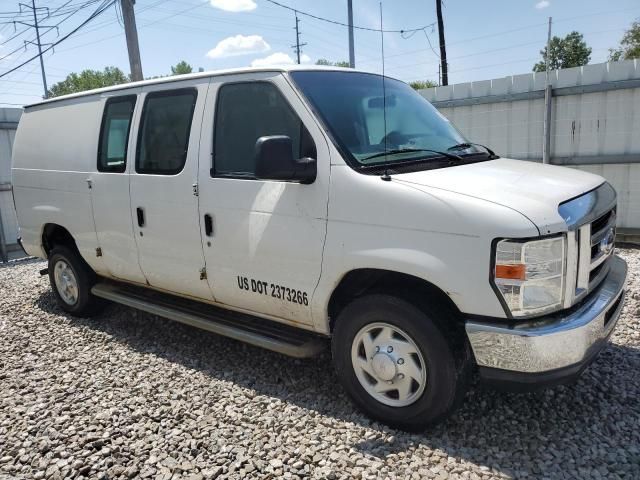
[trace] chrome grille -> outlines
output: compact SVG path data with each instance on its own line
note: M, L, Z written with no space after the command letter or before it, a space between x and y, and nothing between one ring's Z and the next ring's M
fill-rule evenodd
M579 301L600 284L609 271L610 263L614 250L613 245L615 238L616 208L616 198L615 191L607 182L598 188L581 196L560 205L559 212L567 223L569 230L567 234L567 278L564 303L565 307L570 307Z
M609 263L614 251L616 213L615 208L609 211L590 224L590 242L589 249L590 257L589 272L578 272L578 279L581 275L586 276L587 291L590 291L598 285L606 275L608 271Z

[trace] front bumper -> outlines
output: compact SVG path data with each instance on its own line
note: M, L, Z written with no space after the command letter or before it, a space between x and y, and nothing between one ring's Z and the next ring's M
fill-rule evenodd
M568 310L532 321L510 325L472 321L466 321L466 330L481 376L486 381L508 387L523 387L527 389L570 381L580 375L605 345L615 326L624 302L624 290L627 273L626 263L620 257L613 257L608 275L596 289L583 302Z

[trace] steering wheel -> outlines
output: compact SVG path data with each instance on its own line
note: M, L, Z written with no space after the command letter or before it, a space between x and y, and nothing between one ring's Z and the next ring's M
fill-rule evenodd
M408 140L406 136L400 132L396 130L389 132L382 138L380 145L393 145L398 146L405 143Z

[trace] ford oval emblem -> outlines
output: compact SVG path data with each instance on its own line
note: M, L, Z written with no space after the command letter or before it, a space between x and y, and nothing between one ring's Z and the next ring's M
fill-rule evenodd
M613 250L615 239L615 230L612 226L608 231L605 236L600 242L600 250L605 254L609 254Z

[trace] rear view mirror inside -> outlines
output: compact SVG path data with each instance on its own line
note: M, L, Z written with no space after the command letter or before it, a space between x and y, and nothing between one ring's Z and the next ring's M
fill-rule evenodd
M385 107L386 102L386 107L396 107L396 95L388 95L385 102L385 97L373 97L368 100L368 108L374 108L381 109Z

